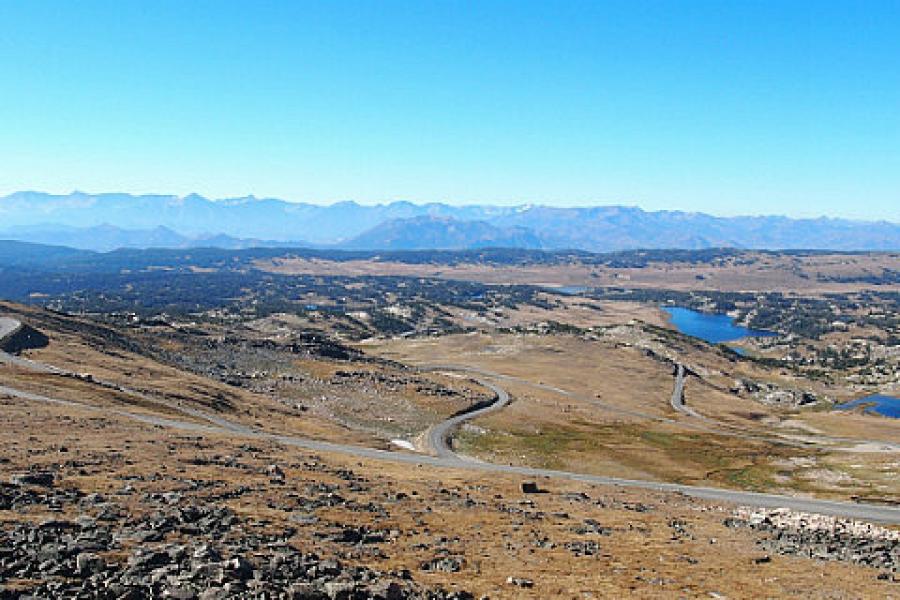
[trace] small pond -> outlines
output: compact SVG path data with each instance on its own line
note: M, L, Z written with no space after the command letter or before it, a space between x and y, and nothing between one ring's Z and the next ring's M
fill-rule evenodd
M578 295L583 293L589 290L591 288L584 286L560 286L556 287L551 287L547 289L557 293L564 295Z

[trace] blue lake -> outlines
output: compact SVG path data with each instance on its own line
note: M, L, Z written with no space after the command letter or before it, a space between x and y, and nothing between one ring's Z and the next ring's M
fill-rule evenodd
M732 318L724 314L709 314L700 312L682 307L662 307L670 315L672 324L682 333L705 340L710 343L716 344L734 341L747 337L771 337L777 335L775 333L747 328L735 324Z
M875 413L886 416L896 418L900 418L900 398L883 395L874 395L861 398L842 404L835 406L840 410L849 410L861 406L865 406L864 412Z

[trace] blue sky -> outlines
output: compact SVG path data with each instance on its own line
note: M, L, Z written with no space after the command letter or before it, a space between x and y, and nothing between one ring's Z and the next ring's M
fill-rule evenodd
M698 1L556 2L423 2L136 2L48 1L0 1L0 195L20 189L190 193L222 197L252 194L313 202L406 200L463 203L629 204L651 209L697 210L717 214L827 215L900 220L900 2L702 2Z

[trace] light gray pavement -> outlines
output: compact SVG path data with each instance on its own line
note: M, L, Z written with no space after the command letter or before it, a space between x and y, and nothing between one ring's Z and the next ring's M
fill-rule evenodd
M692 408L686 405L684 392L685 382L685 369L682 364L678 364L676 370L676 378L670 403L673 409L693 418L705 421L712 421L698 413Z
M9 317L0 317L0 343L7 337L15 333L22 325L20 321Z
M464 458L455 454L450 447L450 437L457 427L466 421L477 418L502 409L509 403L510 399L508 392L496 384L476 378L477 382L493 391L496 397L492 404L456 415L436 425L429 430L428 437L429 444L439 457L459 459Z

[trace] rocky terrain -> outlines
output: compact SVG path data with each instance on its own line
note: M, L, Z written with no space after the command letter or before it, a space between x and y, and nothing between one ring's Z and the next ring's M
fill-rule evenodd
M765 537L758 543L763 547L780 554L803 556L821 560L849 561L883 570L880 577L900 582L900 570L900 531L851 520L805 513L798 513L784 509L768 510L742 508L731 518L726 519L725 524L730 527L745 527L765 533Z
M220 502L250 490L208 494L204 501L178 490L164 493L138 493L130 482L110 496L55 486L52 472L17 474L0 487L0 510L22 513L48 512L54 515L34 521L6 522L0 534L0 598L51 597L216 599L230 597L279 597L311 600L369 598L385 600L408 598L460 600L474 597L465 591L451 592L414 583L410 571L383 572L343 563L334 557L319 557L311 548L305 552L288 543L297 527L274 530L259 522L248 521ZM348 527L324 533L332 539L349 545L382 543L389 534ZM316 495L303 501L306 509L350 504L323 486ZM211 487L203 482L184 480L184 490L197 491ZM283 481L283 473L275 466L268 470L274 481ZM297 519L299 523L315 521L313 516Z
M169 432L119 420L1 400L3 428L41 420L43 429L12 441L0 465L0 598L208 598L253 597L334 599L369 598L488 598L603 597L618 590L636 597L702 597L755 595L766 589L773 595L817 597L810 585L828 586L830 597L889 597L897 582L897 530L783 511L734 510L670 494L649 494L581 484L394 468L384 463L348 461L339 457L289 451L275 444ZM746 570L735 578L728 572L736 562Z
M411 439L445 417L492 398L484 388L465 378L455 378L366 355L361 351L320 334L302 332L276 341L251 329L234 327L229 335L205 335L198 340L196 335L178 335L164 329L154 331L144 337L147 352L162 361L181 369L274 399L291 408L387 439Z

